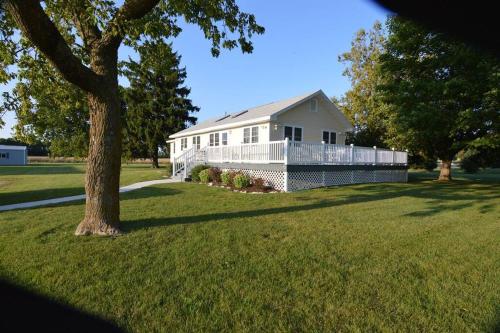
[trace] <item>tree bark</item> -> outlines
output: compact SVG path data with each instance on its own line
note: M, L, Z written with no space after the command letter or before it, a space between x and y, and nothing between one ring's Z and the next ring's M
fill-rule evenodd
M103 235L115 235L120 233L119 222L119 184L121 164L121 128L120 105L117 77L117 48L99 50L91 57L91 65L94 71L103 75L96 93L87 93L90 115L90 139L86 175L86 201L85 216L75 231L75 235L88 235L92 234Z
M151 152L152 166L154 168L159 168L159 163L158 148L157 148Z
M440 174L438 180L441 181L449 181L452 179L451 174L451 160L442 160L440 171Z

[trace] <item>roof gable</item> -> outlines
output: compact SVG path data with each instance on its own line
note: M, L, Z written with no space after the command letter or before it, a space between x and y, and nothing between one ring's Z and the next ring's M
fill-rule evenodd
M352 128L349 122L325 94L322 90L318 91L266 104L232 113L206 120L198 124L171 135L170 138L176 138L196 134L219 130L261 122L268 121L276 119L277 115L281 114L289 110L313 97L318 96L322 98L326 98L331 106L331 111L341 115L339 118L344 124L346 128Z

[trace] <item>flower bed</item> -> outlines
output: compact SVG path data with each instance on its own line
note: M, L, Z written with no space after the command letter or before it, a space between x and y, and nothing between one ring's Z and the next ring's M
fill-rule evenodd
M233 171L227 171L223 172L217 168L209 168L200 172L200 181L211 186L215 186L229 189L236 192L249 193L276 193L277 191L270 186L266 186L264 179L251 177L241 172Z

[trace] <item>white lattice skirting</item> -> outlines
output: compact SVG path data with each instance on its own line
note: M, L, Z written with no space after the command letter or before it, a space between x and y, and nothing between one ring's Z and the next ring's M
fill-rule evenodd
M327 166L319 167L316 165L285 166L271 165L265 165L253 166L249 164L229 165L231 164L219 164L213 165L218 167L224 171L240 171L251 177L260 178L264 179L267 185L272 187L279 191L283 191L290 192L294 191L328 186L366 183L387 182L407 182L407 168L403 168L362 166L351 167L347 166Z
M407 182L407 170L344 170L342 171L300 171L288 172L288 191L294 191L329 186L365 183L388 182Z

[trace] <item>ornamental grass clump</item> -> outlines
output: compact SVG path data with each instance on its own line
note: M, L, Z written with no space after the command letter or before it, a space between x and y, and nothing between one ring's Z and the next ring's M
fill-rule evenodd
M241 189L246 188L250 185L250 181L251 181L250 177L242 173L238 173L240 174L235 175L233 181L234 187L237 189Z
M199 172L199 176L200 182L206 184L210 182L210 178L209 169L205 169Z
M196 165L191 171L191 180L194 182L200 182L199 173L203 170L208 169L211 167L207 165Z

